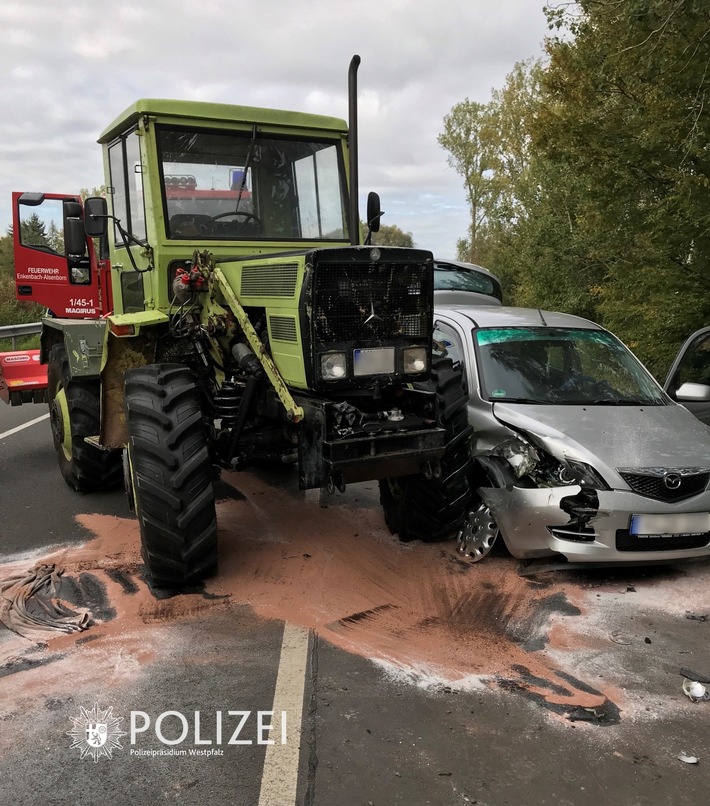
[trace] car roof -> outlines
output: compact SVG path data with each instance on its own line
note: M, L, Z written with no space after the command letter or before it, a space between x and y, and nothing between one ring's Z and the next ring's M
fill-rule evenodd
M552 327L603 330L602 327L589 320L574 315L531 308L523 308L503 306L479 305L456 305L451 307L435 305L435 314L446 315L458 320L464 326L472 325L479 328L500 327L538 327L545 326Z

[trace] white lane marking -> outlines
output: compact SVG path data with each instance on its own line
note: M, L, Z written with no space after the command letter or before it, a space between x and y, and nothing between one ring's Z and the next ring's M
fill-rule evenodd
M11 429L3 433L0 433L0 440L1 440L14 434L39 422L49 418L49 412L28 422Z
M266 747L266 751L258 806L289 806L296 802L301 737L301 727L309 642L309 630L285 622L273 704L272 737L275 743ZM281 722L282 712L286 712L287 723L286 734L286 743L282 745Z

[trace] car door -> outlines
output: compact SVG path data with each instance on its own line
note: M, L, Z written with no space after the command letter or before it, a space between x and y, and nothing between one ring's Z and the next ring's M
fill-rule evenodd
M682 404L704 423L710 425L710 326L694 332L682 346L669 371L663 388L673 399ZM687 384L700 385L695 387L683 386Z
M500 426L492 415L492 404L482 399L471 333L474 324L467 316L454 314L448 317L441 309L435 312L435 321L433 335L435 353L451 358L454 365L462 368L465 391L468 395L468 413L469 423L473 426L472 447L475 453L488 449L500 441Z

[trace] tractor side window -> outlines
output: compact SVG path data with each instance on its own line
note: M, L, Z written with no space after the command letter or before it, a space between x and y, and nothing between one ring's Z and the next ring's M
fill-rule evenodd
M63 203L61 199L49 199L45 198L41 204L26 205L20 199L18 207L20 230L19 237L21 245L41 251L62 256L65 256L65 249L63 231Z
M140 138L136 131L132 131L121 138L109 147L110 193L112 198L113 214L120 222L122 227L138 240L146 240L146 223L142 169L140 153ZM115 241L117 245L125 245L124 239L116 225L114 225Z
M123 141L119 140L109 148L109 161L111 186L109 190L112 198L113 215L121 222L124 227L128 229L128 212L124 154L123 149ZM123 244L124 240L117 226L114 224L115 241L117 245Z
M317 239L328 238L344 238L344 226L339 189L338 157L335 145L320 149L298 160L294 163L300 225L300 237Z
M130 221L130 233L139 240L145 240L147 236L146 229L146 222L144 202L143 179L140 151L140 138L137 132L133 132L126 137L126 156Z

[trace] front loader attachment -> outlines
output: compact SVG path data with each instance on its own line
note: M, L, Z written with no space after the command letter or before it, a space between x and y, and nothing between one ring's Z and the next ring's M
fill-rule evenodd
M29 350L27 351L14 351L0 354L0 399L14 406L26 403L47 403L47 366L40 363L40 350Z

